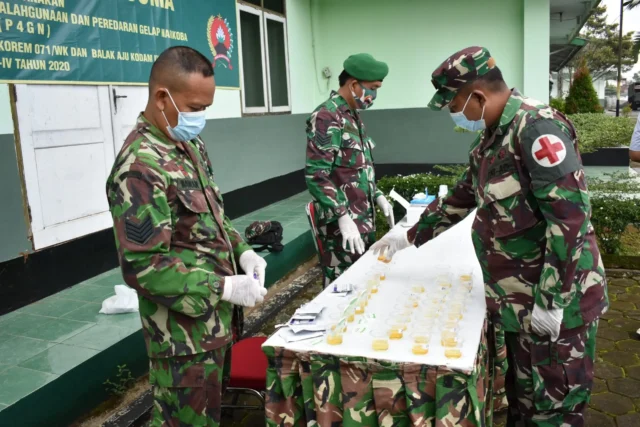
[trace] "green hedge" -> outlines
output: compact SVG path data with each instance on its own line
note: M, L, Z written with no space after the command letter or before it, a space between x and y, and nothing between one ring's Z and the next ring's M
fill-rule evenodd
M606 254L622 254L623 250L623 236L630 225L636 226L640 225L640 200L627 197L632 194L640 194L640 180L629 177L626 173L609 174L607 181L596 178L588 178L588 186L591 194L592 214L592 223L598 237L601 251ZM379 187L387 196L393 188L409 201L415 193L422 192L426 186L430 194L436 194L439 186L445 184L452 187L464 170L465 166L436 166L439 173L418 174L406 176L385 177L378 182ZM377 223L377 233L378 239L389 230L384 216L378 210L376 219ZM398 221L405 216L405 209L395 203L394 208L395 217Z
M393 189L404 198L410 201L415 194L423 192L426 187L430 195L437 195L440 185L447 185L451 187L455 184L460 176L466 170L466 165L436 165L434 173L418 174L403 176L395 176L385 177L379 180L377 184L378 188L387 196ZM378 238L385 234L389 230L385 219L378 209L376 218L377 232ZM406 212L403 207L389 199L394 205L394 214L396 219L399 220L405 216Z
M597 113L591 113L587 114L576 114L568 116L573 123L578 134L581 153L585 153L592 152L599 148L621 147L629 146L635 124L633 119L625 117L615 117Z

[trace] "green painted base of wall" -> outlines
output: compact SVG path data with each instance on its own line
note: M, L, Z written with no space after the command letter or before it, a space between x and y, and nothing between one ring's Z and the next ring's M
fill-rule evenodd
M281 253L272 253L264 257L267 262L269 267L267 277L265 281L265 286L269 287L282 278L291 272L300 265L316 254L315 248L311 232L309 231L299 236L289 243Z

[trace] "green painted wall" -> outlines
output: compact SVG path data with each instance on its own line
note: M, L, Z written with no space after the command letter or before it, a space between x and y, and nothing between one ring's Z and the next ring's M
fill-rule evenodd
M231 119L209 120L202 135L212 162L217 182L223 192L228 192L302 169L304 165L306 140L305 127L306 115L277 115Z
M548 77L550 64L549 59L550 21L550 0L524 0L524 69L524 83L522 87L523 93L530 97L546 103L549 99L549 84Z
M334 75L331 87L337 86L337 78L342 69L342 61L352 53L368 52L390 64L390 74L385 80L375 108L418 108L426 106L434 90L430 82L430 73L446 58L457 50L472 45L482 45L487 47L495 58L509 85L519 87L523 85L523 0L460 0L445 2L438 0L350 0L312 0L315 36L319 69L329 65ZM325 98L328 92L326 81L319 83L318 102ZM539 42L546 47L548 56L548 38ZM548 82L548 70L543 77Z
M13 135L0 135L0 183L2 183L2 202L0 206L0 262L19 257L20 253L31 249L31 244L27 237L27 227L24 219L21 188Z
M468 151L474 136L469 133L459 133L453 131L454 125L447 112L434 112L424 108L402 109L372 110L365 112L363 116L368 135L372 137L376 143L374 158L377 164L402 164L425 163L429 164L450 163L464 163L468 161Z

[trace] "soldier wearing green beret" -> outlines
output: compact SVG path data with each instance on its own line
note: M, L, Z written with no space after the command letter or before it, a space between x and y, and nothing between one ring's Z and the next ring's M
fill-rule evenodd
M395 224L392 207L376 186L372 150L375 146L374 142L367 134L359 112L372 106L384 79L388 73L388 65L378 61L368 54L355 54L344 60L344 70L339 77L340 88L336 91L310 115L306 123L307 142L305 174L307 186L315 202L317 227L322 247L322 263L325 287L332 282L362 254L375 240L375 204L380 207L391 227Z
M604 269L591 220L591 207L574 126L564 115L543 103L524 96L506 85L495 60L485 48L474 46L459 51L443 62L432 74L432 83L437 90L428 107L434 110L448 109L455 124L478 134L469 151L469 167L448 194L428 206L418 223L406 233L386 236L372 247L373 252L385 251L388 256L411 245L421 246L459 222L475 210L472 238L483 273L487 308L491 319L506 342L508 365L505 384L509 407L508 425L545 426L583 426L593 381L596 333L599 318L609 307Z

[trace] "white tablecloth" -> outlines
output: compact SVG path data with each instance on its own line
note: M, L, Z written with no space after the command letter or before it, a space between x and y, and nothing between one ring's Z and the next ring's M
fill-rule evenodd
M446 366L452 369L468 372L474 370L486 309L481 271L471 242L471 228L475 212L463 221L419 249L412 247L396 254L388 271L386 280L380 285L379 292L373 295L364 314L356 317L355 323L350 323L341 345L329 345L324 338L320 338L288 343L282 338L282 330L278 331L265 342L264 346L281 347L298 352L313 352L336 355L364 357L397 362L405 362L436 366ZM389 350L381 352L372 350L372 330L384 328L389 323L396 306L406 300L415 284L425 285L427 297L435 288L434 273L443 266L448 266L455 277L472 269L474 278L473 286L464 317L460 322L460 329L462 357L458 359L449 359L444 356L444 349L440 343L439 327L432 331L428 355L416 355L412 353L413 340L407 334L400 340L389 340ZM350 268L337 279L335 283L350 283L364 288L373 268L382 264L369 252L364 255ZM326 307L317 321L329 324L334 323L339 310L338 306L347 303L349 299L332 293L329 286L312 301ZM407 231L406 224L400 223L390 233L403 233Z

